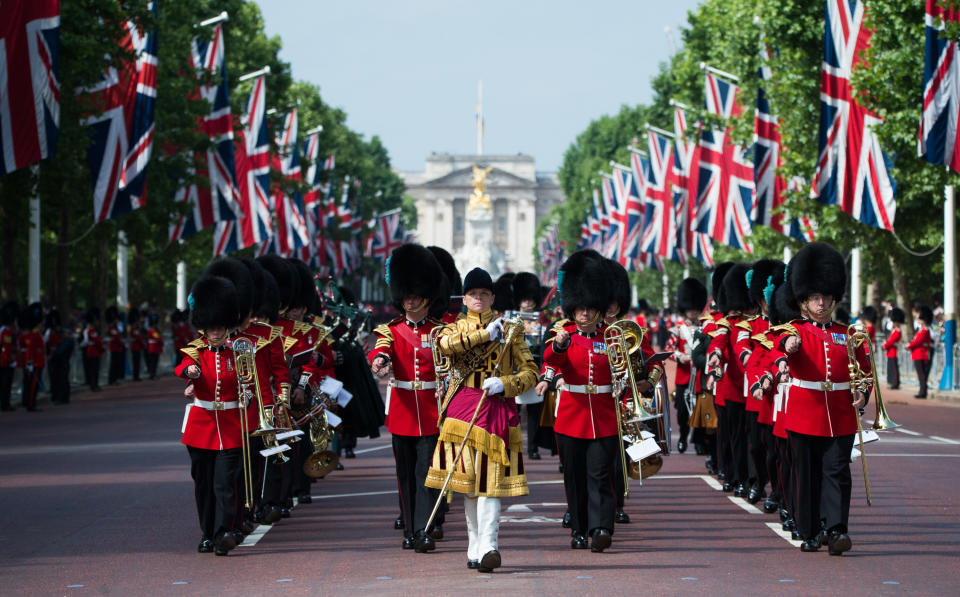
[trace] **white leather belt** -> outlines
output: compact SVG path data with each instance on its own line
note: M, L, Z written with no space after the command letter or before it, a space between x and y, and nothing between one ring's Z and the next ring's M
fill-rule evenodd
M436 381L410 381L394 380L393 386L399 389L410 390L428 390L436 388Z
M803 380L795 378L791 380L791 385L805 389L820 391L831 391L850 390L851 387L849 382L811 381Z
M213 410L217 411L224 410L235 409L239 407L239 401L231 401L227 402L215 401L208 401L200 400L195 398L192 405L208 410Z
M584 394L589 394L608 393L612 392L612 385L594 385L590 384L586 385L578 385L564 384L563 389L568 392Z

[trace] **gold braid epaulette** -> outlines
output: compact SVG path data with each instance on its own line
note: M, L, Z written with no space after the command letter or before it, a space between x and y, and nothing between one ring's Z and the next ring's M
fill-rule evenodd
M791 321L787 323L781 324L769 327L769 331L774 332L779 332L784 333L789 335L798 336L799 332L796 327Z
M284 352L286 353L295 346L297 342L297 338L292 336L284 337L283 344Z
M373 333L378 335L375 345L375 348L388 348L392 346L393 340L393 334L388 324L380 324L374 328Z
M559 331L563 330L566 324L570 323L571 320L565 318L561 318L555 322L548 332L549 336L544 343L549 344L553 342L555 338L555 336Z
M718 327L722 327L728 330L732 327L729 321L726 317L722 317L715 322L715 323Z
M757 342L762 345L765 349L770 350L774 349L774 345L773 341L766 337L766 333L760 333L752 336L751 335L751 339Z
M200 360L199 353L199 349L205 346L205 344L202 338L197 338L192 341L185 347L181 348L181 352L193 359L199 366Z
M735 325L737 327L748 331L752 331L752 327L750 323L753 319L756 319L755 315L749 319L743 320L738 321Z

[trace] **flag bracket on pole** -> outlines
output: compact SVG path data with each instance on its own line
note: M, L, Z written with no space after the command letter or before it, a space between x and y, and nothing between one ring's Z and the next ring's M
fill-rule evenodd
M214 25L219 23L224 22L229 20L229 16L226 11L222 11L220 14L215 17L202 21L199 25L203 27Z

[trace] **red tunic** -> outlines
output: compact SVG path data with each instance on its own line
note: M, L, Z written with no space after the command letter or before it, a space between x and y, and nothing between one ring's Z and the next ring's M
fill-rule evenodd
M850 381L846 343L846 327L835 322L823 329L811 321L796 321L783 337L797 336L802 344L796 353L786 356L792 381L787 391L785 414L785 426L787 430L803 434L826 437L836 437L853 434L857 429L857 412L852 405L853 395L851 389L839 390L808 389L795 385L798 381L843 383ZM869 363L863 345L857 349L857 359L864 372L870 372Z
M283 352L283 338L279 331L268 324L258 323L252 323L238 335L256 341L256 354L255 359L261 399L264 405L273 405L275 401L275 396L283 392L284 388L289 389L290 379ZM256 408L248 408L248 426L253 430L259 423L259 415Z
M921 327L915 334L913 338L907 346L907 349L911 350L911 359L915 361L920 360L930 360L929 349L932 342L930 331L927 327Z
M563 326L571 334L567 349L560 351L555 349L553 342L548 343L544 353L544 363L556 371L564 380L565 388L557 397L555 432L582 439L594 439L613 436L619 433L614 399L611 390L596 393L572 392L565 387L574 386L612 386L612 375L603 340L603 332L606 326L602 324L591 338L580 334L574 321Z
M123 352L125 349L123 337L120 331L118 323L112 323L107 326L108 346L108 350L111 352Z
M682 355L692 357L693 339L698 328L692 323L684 320L672 329L666 348L673 353L672 359L676 361L675 382L676 386L686 385L690 383L691 375L691 363L688 359L686 362L681 362L677 359Z
M35 331L27 331L20 334L20 344L22 356L21 364L25 367L41 368L45 367L46 352L42 333Z
M750 389L753 384L748 371L747 364L753 352L760 346L755 337L764 333L769 327L769 320L760 316L752 316L741 320L735 328L736 334L733 351L739 361L744 364L744 392L746 396L745 409L749 412L760 412L763 402L750 398Z
M238 388L233 351L225 345L219 349L213 350L209 348L205 339L198 339L182 350L184 357L176 369L176 374L193 383L195 399L210 402L235 403L238 399ZM213 450L221 450L241 447L240 409L234 408L219 410L215 408L208 409L198 406L190 405L186 414L181 443L192 447ZM200 378L190 380L186 375L186 369L192 365L199 365L201 372Z
M162 354L164 341L159 331L155 328L150 328L147 332L146 336L147 338L147 352L150 354Z
M97 358L102 356L105 352L103 342L95 326L89 325L84 329L81 345L85 347L85 353L88 358Z
M708 350L708 356L714 354L719 355L723 373L716 385L715 392L715 404L722 406L728 402L745 403L744 374L744 367L736 351L735 346L739 329L737 325L742 319L739 314L733 314L716 320L717 332L712 341Z
M12 326L2 326L0 329L0 367L13 367L18 361L19 357L17 343L17 336Z
M130 341L130 348L131 352L140 352L144 350L146 342L142 329L139 324L134 323L130 325L129 331Z
M180 322L172 327L172 333L175 349L178 350L188 345L196 336L188 324L184 322Z
M898 344L902 338L902 334L899 327L894 327L887 339L884 343L883 348L886 352L886 357L891 358L896 358L898 355Z
M417 325L413 325L403 317L398 317L388 323L376 327L373 332L376 338L375 348L368 353L368 360L372 363L377 356L382 355L389 357L393 370L394 379L389 390L386 407L388 412L387 427L391 434L409 436L426 436L439 434L438 419L437 391L435 387L426 389L402 388L392 385L398 382L415 386L420 383L436 384L430 337L433 330L444 325L441 321L428 317Z
M326 376L334 376L333 352L325 342L317 346L317 341L319 337L319 331L314 325L304 322L296 322L290 319L281 317L277 321L277 326L281 328L283 335L287 338L285 354L291 356L313 349L315 353L314 357L302 367L302 371L311 373L315 380ZM298 384L299 380L293 379L292 384ZM316 357L319 352L320 358Z

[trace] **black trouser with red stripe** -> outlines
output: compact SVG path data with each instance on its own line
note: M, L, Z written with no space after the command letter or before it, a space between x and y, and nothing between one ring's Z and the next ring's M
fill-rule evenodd
M764 451L762 464L758 465L765 467L766 475L771 487L770 497L774 500L780 500L783 493L779 482L778 457L778 453L776 443L776 438L773 433L773 425L763 424L759 424L760 436L760 440Z
M560 457L564 466L564 484L571 520L571 528L574 533L585 535L597 529L605 529L613 533L616 502L614 491L613 468L617 462L617 455L619 448L618 435L595 439L582 439L556 433Z
M727 429L726 435L730 448L730 453L732 460L729 464L726 480L736 485L741 483L746 484L748 480L748 472L747 459L748 459L745 403L727 401L725 406Z
M110 358L108 374L108 384L113 384L120 380L124 379L125 375L125 351L110 351Z
M763 441L761 426L758 420L759 412L745 411L746 426L749 461L749 477L754 486L763 491L769 479L766 466L766 447ZM748 400L755 400L749 396Z
M781 508L787 510L789 519L794 517L794 506L796 493L795 482L795 476L793 470L792 455L788 438L775 437L778 464L777 468L778 476L778 483L781 489Z
M187 446L191 461L191 475L195 484L195 497L199 521L203 537L212 540L227 532L238 529L241 521L243 498L243 490L240 486L241 470L241 449L209 450Z
M36 407L36 400L39 389L39 385L43 368L35 366L31 372L26 368L23 369L23 380L22 403L23 407L29 410L34 410Z
M392 444L396 465L397 480L402 516L404 520L404 537L412 537L417 531L425 530L426 524L439 495L439 490L427 487L425 483L434 452L439 438L439 433L427 436L414 436L392 435ZM434 528L444 523L443 509L441 507L433 524Z
M850 458L855 436L825 437L789 432L796 483L795 517L798 531L803 539L814 539L820 532L822 519L827 532L835 529L847 533L852 486Z
M142 351L135 351L131 350L132 365L132 369L133 381L140 381L141 363Z
M732 483L734 479L732 474L731 467L733 461L731 452L729 439L730 435L730 424L728 420L726 407L725 405L715 404L715 408L717 415L716 454L716 460L715 462L718 472L723 474L726 482Z

